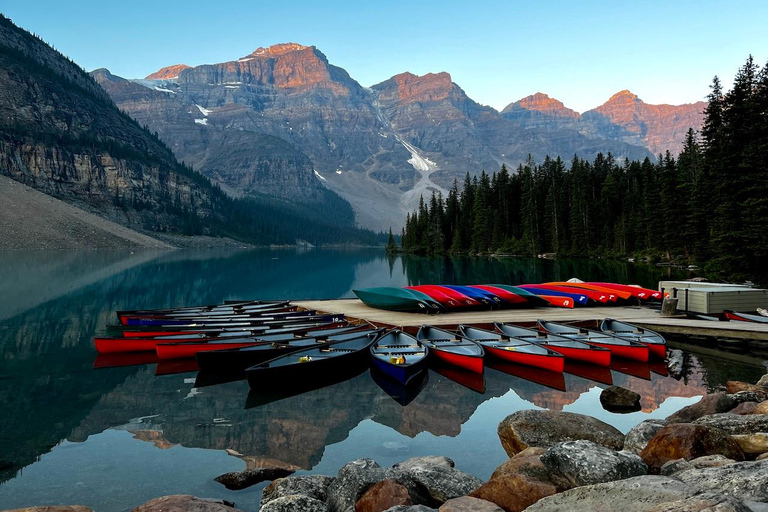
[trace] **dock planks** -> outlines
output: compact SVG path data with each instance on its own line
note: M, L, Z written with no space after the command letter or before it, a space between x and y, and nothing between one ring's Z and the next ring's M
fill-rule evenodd
M745 322L716 322L675 317L662 317L653 310L642 306L612 307L591 307L570 309L558 308L544 308L457 312L432 315L395 312L370 308L357 299L337 299L335 300L317 300L295 301L294 304L310 309L327 312L342 313L350 318L363 319L379 325L410 327L426 324L437 326L451 326L459 324L488 324L496 321L524 324L534 322L539 319L564 322L575 322L602 319L607 317L627 322L665 334L677 334L681 335L768 341L768 324L753 324Z

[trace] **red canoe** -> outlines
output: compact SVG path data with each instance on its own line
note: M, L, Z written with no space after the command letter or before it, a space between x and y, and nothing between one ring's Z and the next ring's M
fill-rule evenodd
M419 285L405 288L412 289L424 293L440 303L442 305L448 308L454 309L459 308L478 308L482 306L479 302L460 292L451 289L436 285Z
M540 344L563 355L565 359L579 361L603 367L609 367L611 359L611 351L591 344L557 335L533 330L509 324L497 323L493 326L501 333L507 336L523 339L530 342Z
M521 296L507 290L489 285L469 285L470 287L475 288L486 291L496 295L508 303L511 304L517 305L517 304L521 305L528 304L528 300Z
M562 282L550 282L544 284L566 286L579 289L580 290L589 290L607 293L616 296L617 298L626 299L632 297L632 294L628 292L604 287L590 283Z
M463 325L459 329L459 333L463 336L482 346L488 354L503 360L556 372L562 372L564 368L564 356L543 346L520 339L507 338L495 332Z
M598 282L589 282L588 284L600 286L606 288L618 290L630 293L634 297L645 300L652 299L662 299L662 295L660 291L645 288L633 285L627 285L614 283Z
M649 358L649 349L646 345L630 340L609 335L601 332L588 330L557 323L539 320L538 325L541 330L587 343L600 347L609 349L613 356L635 360L643 362L648 362Z
M571 287L563 285L544 284L540 284L535 286L542 289L571 293L576 293L587 296L590 299L598 303L616 302L617 296L609 293L580 288Z
M432 327L424 324L419 330L416 337L422 344L430 348L429 355L445 363L478 373L482 373L484 369L483 361L484 351L481 346L465 338L458 337L452 332Z

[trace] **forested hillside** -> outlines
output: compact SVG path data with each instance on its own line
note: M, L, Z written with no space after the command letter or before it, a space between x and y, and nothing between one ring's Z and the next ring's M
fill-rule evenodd
M456 182L446 198L435 194L408 217L401 241L404 252L426 254L505 252L517 254L553 253L577 256L622 256L639 255L670 260L705 263L710 271L732 278L750 278L768 282L768 180L768 66L761 69L749 58L736 76L732 90L723 93L718 77L714 78L702 133L689 130L682 153L676 159L668 153L655 162L650 160L617 162L611 155L599 155L592 161L574 157L568 166L561 158L547 158L539 165L531 159L511 174L504 166L499 172L470 179L468 174L461 189Z

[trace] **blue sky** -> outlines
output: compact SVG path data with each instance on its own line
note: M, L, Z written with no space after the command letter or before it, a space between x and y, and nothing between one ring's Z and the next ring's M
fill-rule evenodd
M361 85L370 86L406 70L417 74L445 71L476 101L498 108L540 90L580 112L593 108L621 89L630 89L646 102L679 104L705 99L713 76L719 75L726 86L751 52L761 65L768 59L768 1L655 1L587 0L575 1L399 1L382 2L297 0L199 2L192 0L133 0L129 2L96 1L0 0L0 11L22 27L36 33L88 70L103 67L128 78L142 77L166 65L181 63L196 65L237 59L259 47L287 41L317 46L332 63L346 69Z

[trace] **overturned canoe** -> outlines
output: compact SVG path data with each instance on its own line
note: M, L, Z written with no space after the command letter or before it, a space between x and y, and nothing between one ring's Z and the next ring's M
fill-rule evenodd
M425 294L415 290L405 288L387 287L376 287L357 290L352 290L363 303L370 307L392 311L409 312L420 312L431 313L443 310L443 306L437 301Z

